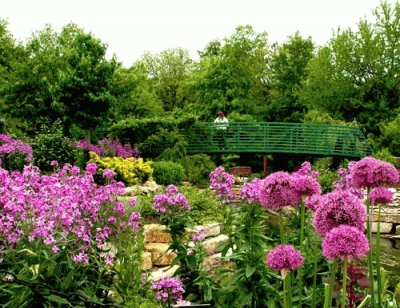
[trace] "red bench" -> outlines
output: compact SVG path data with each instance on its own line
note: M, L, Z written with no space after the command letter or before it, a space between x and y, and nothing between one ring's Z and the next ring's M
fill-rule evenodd
M230 173L233 175L241 177L247 177L251 175L252 171L250 166L238 166L234 167L231 167L230 169Z

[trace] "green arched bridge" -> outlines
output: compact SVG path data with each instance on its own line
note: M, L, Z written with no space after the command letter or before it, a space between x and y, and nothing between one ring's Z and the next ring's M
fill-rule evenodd
M274 122L231 122L225 130L220 128L216 127L214 123L199 123L184 132L188 145L188 153L260 153L264 154L279 153L307 154L359 158L372 154L372 150L365 137L358 127L352 126L329 125L321 124L288 123Z

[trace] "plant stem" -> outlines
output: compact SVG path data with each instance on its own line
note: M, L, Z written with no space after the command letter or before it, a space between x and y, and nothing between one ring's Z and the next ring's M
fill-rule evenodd
M292 272L290 272L287 277L288 281L287 280L288 285L287 290L288 288L288 307L291 308L292 306L292 285L291 278Z
M347 272L348 262L349 261L345 260L343 265L342 290L341 304L341 308L345 308L346 302L346 295L347 277Z
M286 276L283 281L283 307L285 308L289 307L287 305L287 276Z
M284 234L283 217L282 210L280 210L279 213L279 217L280 233L280 238L281 244L284 244L285 240Z
M331 308L332 306L332 297L335 279L336 270L337 260L334 260L331 266L330 273L330 277L328 290L324 289L327 291L325 294L324 308Z
M371 303L371 308L375 307L375 301L374 280L373 266L372 253L372 249L370 249L368 253L368 261L369 277L370 283ZM371 219L370 200L366 199L367 211L367 235L370 246L371 246L371 237L372 239L371 230ZM369 189L367 189L367 196L369 193Z
M376 238L376 269L377 273L378 291L378 295L377 293L378 299L378 307L382 307L381 297L382 289L382 285L380 271L380 226L381 210L381 206L379 206L378 209L377 231Z
M312 234L314 235L314 239L313 244L314 244L313 251L313 275L312 302L311 307L314 308L316 307L316 291L317 277L318 257L318 237L317 237L315 232Z
M301 202L300 211L301 224L300 229L300 241L299 245L300 249L300 252L303 253L304 230L305 214L305 209L304 202ZM297 277L298 281L299 307L302 307L302 299L303 279L302 277L303 273L303 268L301 265L298 271L298 275Z

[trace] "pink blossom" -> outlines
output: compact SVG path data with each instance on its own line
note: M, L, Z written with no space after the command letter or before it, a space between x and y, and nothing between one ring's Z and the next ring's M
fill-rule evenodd
M87 164L86 168L86 172L89 174L93 175L96 174L97 169L97 165L94 163L91 163Z
M315 212L321 203L323 197L322 196L318 194L314 194L305 200L305 204L308 209L309 209L313 212Z
M109 169L105 169L102 174L102 177L108 179L113 179L114 175L115 177L115 172L113 170Z
M259 201L259 192L260 194L262 180L258 178L254 178L253 180L248 183L245 183L240 189L241 198L245 200L249 203Z
M364 234L358 229L354 227L346 225L341 225L334 228L327 233L322 244L322 251L325 257L331 260L338 259L350 261L354 259L361 259L369 250L369 245L368 240Z
M166 194L158 194L154 196L153 208L158 212L162 214L179 214L185 211L190 211L190 207L188 202L186 198L182 193L178 193L178 188L173 185L169 185L166 189Z
M298 206L300 202L300 196L296 188L294 178L286 172L279 171L271 174L264 179L261 184L261 190L259 194L259 199L261 204L267 208L275 211L280 209L286 206Z
M182 283L179 278L175 277L165 277L155 282L151 285L152 290L156 291L156 297L159 301L172 303L183 299L183 294L185 291L183 287Z
M265 263L270 267L276 271L282 271L285 273L298 269L304 262L304 259L300 251L296 249L291 245L277 245L274 249L269 252L266 258Z
M384 187L378 187L374 189L369 193L368 198L373 204L387 204L393 202L393 193L388 189Z
M358 198L349 192L344 190L335 190L325 195L324 195L314 215L314 225L316 232L323 236L332 229L342 224L353 226L364 232L365 229L364 224L367 218L367 215L365 207Z
M216 190L216 196L223 199L223 202L228 202L235 199L237 198L233 192L232 188L235 183L235 177L231 174L227 173L224 168L220 166L210 173L210 188Z

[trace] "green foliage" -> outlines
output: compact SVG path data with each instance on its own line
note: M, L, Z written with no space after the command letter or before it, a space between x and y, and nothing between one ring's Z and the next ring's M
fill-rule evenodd
M131 144L139 144L144 142L149 137L160 132L162 129L166 131L171 131L175 129L180 130L188 128L195 123L196 117L191 114L186 114L179 118L169 117L171 116L138 119L134 118L123 119L109 128L110 137L125 141Z
M43 125L40 132L35 137L32 142L34 164L38 166L41 170L50 171L54 168L50 164L51 161L55 160L61 165L66 163L75 164L82 166L86 164L83 151L73 146L71 140L64 136L63 130L61 122L57 120L52 126Z
M383 148L373 154L372 156L382 161L385 161L390 163L395 166L399 166L400 164L400 163L390 152L387 148Z
M175 184L175 185L179 184L183 181L184 177L184 169L181 164L170 161L157 161L152 163L153 170L153 176L157 184L164 185Z
M205 154L198 154L192 155L185 156L178 161L184 167L185 171L185 179L194 185L209 186L209 175L211 171L215 170L216 166L214 162L212 161L211 157Z
M101 174L105 169L109 169L113 170L116 174L116 179L123 182L128 185L133 185L143 183L147 181L152 179L153 170L149 162L144 162L143 158L139 158L137 159L133 158L111 157L100 158L98 155L93 152L89 153L90 158L88 162L91 163L96 163L97 167L98 167L97 172L98 178L101 178Z
M382 129L381 144L385 147L387 147L390 152L394 155L396 156L400 156L400 113L394 120L389 122L385 125L384 125Z
M333 184L337 179L338 181L338 176L336 172L331 169L331 168L333 161L332 157L324 157L326 158L322 158L316 159L313 163L313 169L319 172L319 176L318 181L320 183L321 187L322 193L326 193L331 191L333 188Z

